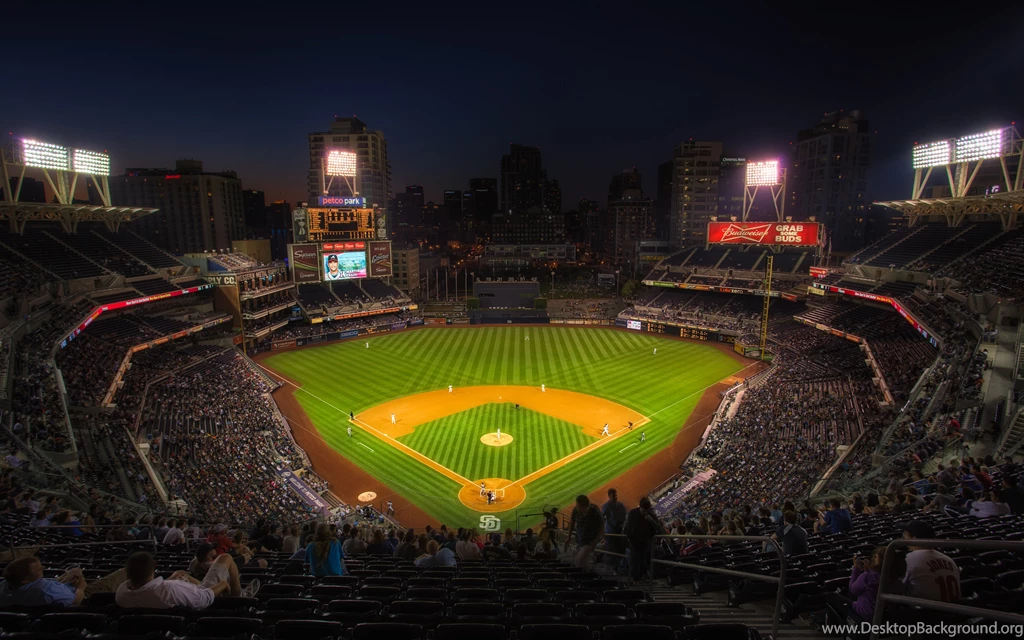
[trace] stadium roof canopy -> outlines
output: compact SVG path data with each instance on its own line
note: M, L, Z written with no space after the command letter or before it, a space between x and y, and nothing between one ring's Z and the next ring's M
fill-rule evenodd
M999 215L1004 229L1014 228L1017 223L1018 215L1024 211L1024 190L1020 190L986 195L959 197L884 201L875 203L898 211L907 217L910 226L914 226L921 217L936 216L943 216L951 227L959 226L966 217L980 215Z
M25 223L30 220L37 221L58 221L66 233L76 233L79 221L102 221L110 231L116 232L122 222L130 222L157 211L159 209L122 206L102 206L87 204L34 203L12 201L0 201L0 220L8 220L12 233L20 234L24 232Z

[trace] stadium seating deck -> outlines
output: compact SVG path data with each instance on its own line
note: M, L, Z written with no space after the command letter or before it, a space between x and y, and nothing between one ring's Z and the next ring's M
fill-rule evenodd
M317 283L312 284L302 284L298 286L298 295L300 303L307 308L317 308L323 305L330 307L339 305L340 301L332 294L328 287Z
M145 295L152 295L177 291L181 290L178 287L161 278L151 278L147 279L137 280L129 283Z
M6 226L0 224L0 242L7 245L27 258L61 278L68 280L100 276L105 273L104 269L79 254L49 235L45 231L55 227L36 225L26 225L24 234L12 234Z
M893 231L882 238L854 254L848 261L855 264L862 263L880 254L918 229L904 228Z
M389 298L396 299L405 297L398 289L376 278L368 278L361 281L362 289L372 298L381 300Z
M201 278L193 278L191 279L181 280L173 282L173 285L177 287L182 289L186 289L194 287L203 286L209 284L207 281Z
M123 228L116 233L112 233L102 226L93 231L150 267L157 268L169 268L182 267L181 263L165 252L156 247L128 229Z
M949 227L941 223L931 223L924 226L899 243L894 245L866 262L867 266L879 266L888 267L893 265L897 268L902 268L920 258L926 253L945 242L962 230Z
M98 304L101 305L137 298L142 294L132 288L131 290L121 291L116 293L99 295L91 294L91 299Z
M66 234L57 229L49 232L60 241L112 272L117 273L129 278L146 275L152 271L138 260L85 227L74 234Z

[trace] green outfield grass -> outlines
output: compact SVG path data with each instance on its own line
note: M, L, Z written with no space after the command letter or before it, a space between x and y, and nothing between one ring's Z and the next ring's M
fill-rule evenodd
M582 426L571 424L553 417L523 408L517 409L511 404L493 403L471 409L418 426L414 432L397 440L468 479L494 478L519 479L584 447L596 439L582 433ZM499 427L514 439L510 444L498 447L482 445L481 437L494 432Z
M519 513L535 512L547 505L566 506L577 494L590 492L670 444L696 405L703 390L741 369L743 365L709 345L611 329L541 326L428 328L370 337L368 350L363 338L272 355L263 363L301 385L295 396L329 445L399 494L394 500L400 509L405 498L445 524L477 527L479 516L458 501L459 485L360 428L351 439L345 435L349 410L358 413L379 403L412 394L454 386L497 384L546 386L599 396L634 409L649 418L644 445L601 447L525 486L528 496ZM402 438L402 442L422 452L437 451L435 460L455 470L459 464L475 470L466 477L523 477L504 473L500 465L518 458L526 469L536 469L538 460L577 445L567 441L549 453L521 454L516 442L498 449L479 443L480 434L464 436L464 450L445 446L445 428L469 429L466 412L433 422ZM512 526L516 512L495 514ZM572 427L547 417L558 432ZM516 421L515 430L532 427Z

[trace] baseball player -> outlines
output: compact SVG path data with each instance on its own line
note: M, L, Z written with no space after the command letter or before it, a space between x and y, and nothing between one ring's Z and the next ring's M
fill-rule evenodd
M350 439L353 435L353 430L351 426L348 426L347 430L347 434Z
M396 515L395 514L393 503L390 499L386 503L386 505L387 515L392 516Z
M631 431L633 427L634 426L632 421L629 421L628 424L628 429Z
M529 341L530 339L529 335L526 335L525 340L525 341Z
M480 497L485 497L486 493L487 493L486 486L484 482L480 482L480 488L479 493Z
M392 425L393 424L396 424L396 419L395 414L392 413L390 416Z
M651 355L656 355L657 353L657 349L656 346L653 350L653 354Z
M542 393L546 392L545 384L542 383L541 387Z
M603 436L608 436L610 435L608 423L605 423L601 434Z
M448 387L448 391L450 394L453 393L453 385L449 384Z
M501 440L501 431L499 426L497 429L497 441L500 442Z
M369 341L365 342L366 349L370 348L369 347L369 343L367 342Z
M646 434L642 430L641 435L640 442L643 443L644 443L646 439Z

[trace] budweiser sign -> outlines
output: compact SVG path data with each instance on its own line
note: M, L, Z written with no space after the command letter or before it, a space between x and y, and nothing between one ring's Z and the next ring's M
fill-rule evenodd
M819 223L714 222L710 222L708 228L708 242L714 244L749 244L799 246L813 246L818 244L819 230Z

